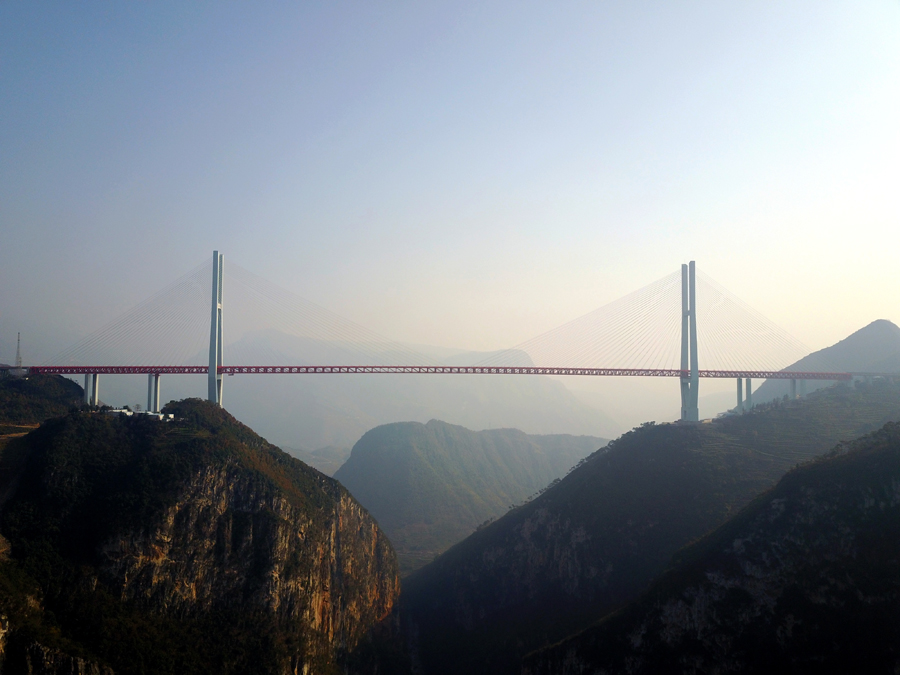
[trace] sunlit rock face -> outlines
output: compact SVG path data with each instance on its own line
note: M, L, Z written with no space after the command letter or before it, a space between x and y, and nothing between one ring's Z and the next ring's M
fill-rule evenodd
M399 581L392 568L391 550L373 519L349 494L331 481L323 481L323 487L330 488L334 502L327 509L312 514L232 460L221 465L204 467L183 486L180 496L162 514L155 527L123 533L110 539L101 549L103 562L98 571L101 579L124 600L134 601L152 610L184 616L227 610L264 613L286 627L298 625L316 659L355 646L366 630L389 613L399 590Z
M330 673L346 664L359 644L392 611L400 586L395 553L374 520L339 483L275 448L219 408L198 400L169 405L177 420L169 423L75 413L46 423L26 440L29 456L17 493L4 509L3 528L12 545L12 563L32 574L44 622L58 622L63 636L116 672ZM16 631L16 616L10 616L10 627Z

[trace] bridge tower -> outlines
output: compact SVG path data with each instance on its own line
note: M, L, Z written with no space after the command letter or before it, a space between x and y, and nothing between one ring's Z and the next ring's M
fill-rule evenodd
M223 292L222 288L223 270L223 255L217 251L213 251L211 324L208 379L208 400L222 406L223 375L217 369L223 365L222 342L222 308Z
M698 396L699 375L696 312L696 287L695 262L691 261L688 265L682 265L682 329L681 362L680 370L689 374L681 376L681 421L699 421Z

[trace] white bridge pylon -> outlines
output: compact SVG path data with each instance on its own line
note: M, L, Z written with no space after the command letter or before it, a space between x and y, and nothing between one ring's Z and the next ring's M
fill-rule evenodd
M209 356L208 377L208 400L222 407L223 376L220 370L223 365L223 340L222 325L223 303L223 255L214 250L212 269L212 299Z
M681 376L681 421L699 421L699 378L697 328L696 275L695 262L691 261L688 265L682 265L682 322L681 345L681 371L688 374Z

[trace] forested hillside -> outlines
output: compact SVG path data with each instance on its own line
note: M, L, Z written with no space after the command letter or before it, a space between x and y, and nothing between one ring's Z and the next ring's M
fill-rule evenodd
M39 423L48 418L65 414L71 408L81 406L83 399L83 389L72 381L61 376L40 374L26 377L0 377L0 424L26 425Z
M645 425L619 438L534 501L511 512L454 547L406 580L400 608L414 654L425 673L486 672L516 672L523 654L563 638L601 618L614 608L636 598L682 546L716 528L772 485L790 468L900 417L900 387L883 382L851 388L845 385L823 390L797 402L784 402L706 424Z
M811 464L794 470L732 520L696 544L678 554L672 568L637 601L580 634L526 659L526 675L569 675L604 672L625 672L637 674L718 672L741 673L896 673L900 666L900 425L894 423Z

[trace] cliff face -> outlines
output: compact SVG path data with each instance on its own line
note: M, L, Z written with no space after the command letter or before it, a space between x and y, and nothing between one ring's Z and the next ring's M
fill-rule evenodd
M0 643L0 657L2 661L0 668L0 673L15 675L23 674L32 675L114 675L114 671L107 666L65 653L57 649L51 649L35 641L27 645L14 645L12 649L7 650L5 643Z
M394 572L389 548L376 523L347 492L331 481L321 481L334 499L325 512L312 514L294 504L274 486L246 471L235 461L226 461L221 465L204 467L187 481L175 502L163 511L154 527L117 534L100 547L99 576L121 599L176 616L193 616L218 611L257 612L276 618L280 623L301 625L320 656L354 647L369 628L388 614L399 591L399 581Z
M666 567L675 551L714 529L771 486L795 464L823 454L840 441L853 439L892 419L900 419L900 388L888 384L851 390L845 387L819 392L801 401L701 425L647 425L622 437L591 457L543 495L469 537L405 580L400 609L415 657L423 673L481 672L486 673L517 672L523 655L579 631L617 607L635 599Z
M341 485L273 447L224 412L201 401L176 403L170 408L182 421L170 424L79 414L48 422L26 439L31 453L17 493L4 510L3 529L12 544L12 563L39 587L43 607L40 631L56 636L121 673L139 672L218 673L331 673L375 625L389 615L400 588L396 560L387 539L370 516Z
M638 673L758 672L827 673L891 673L900 671L900 425L892 424L812 465L795 470L733 520L677 557L672 570L655 583L642 599L577 636L528 657L524 670L527 675L609 672Z

